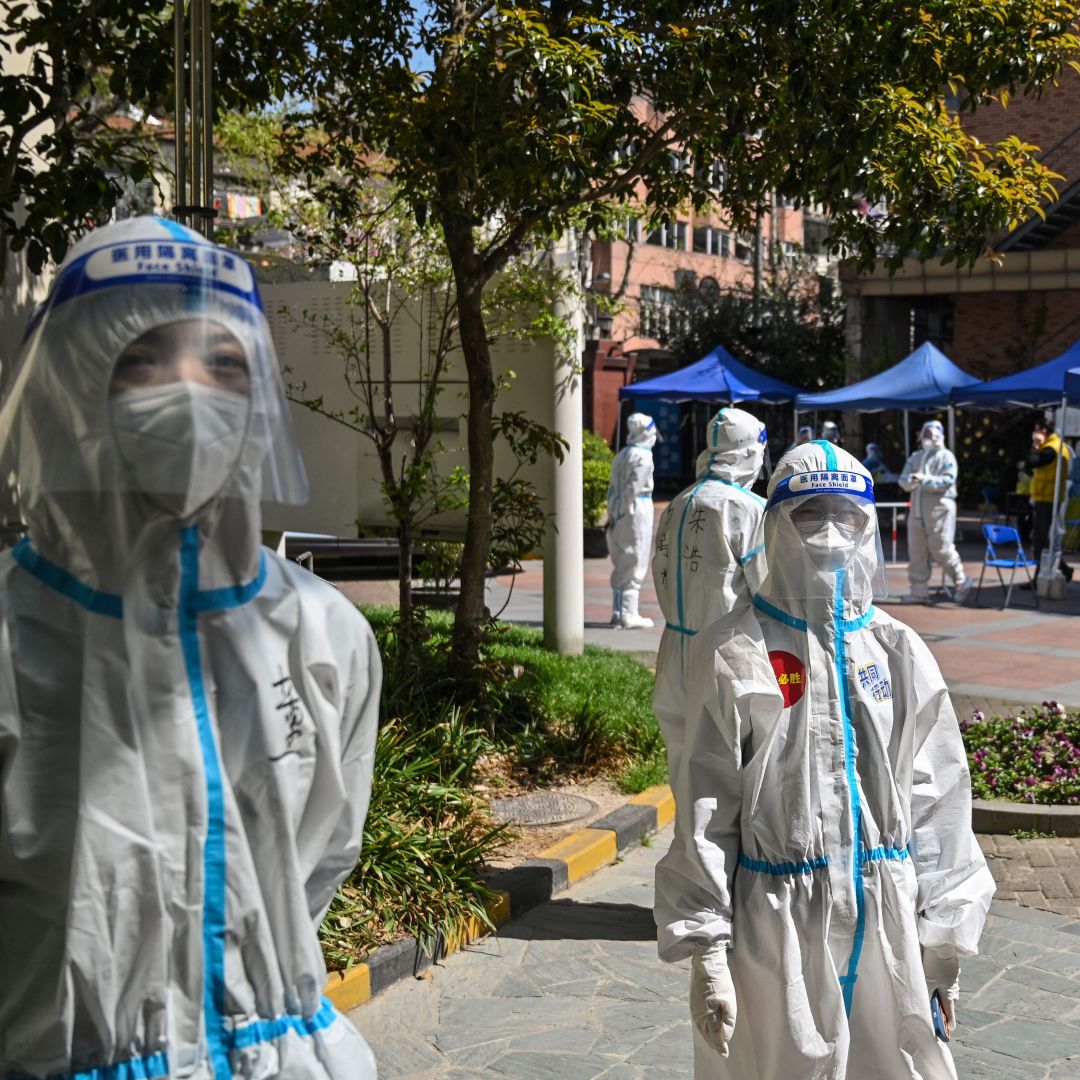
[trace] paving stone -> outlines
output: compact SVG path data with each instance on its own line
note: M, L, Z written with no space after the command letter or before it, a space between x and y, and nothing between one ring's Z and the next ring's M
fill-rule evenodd
M1059 915L1039 909L1022 907L1014 904L1002 903L1000 895L996 894L990 909L991 913L1005 919L1056 928L1066 923L1067 919Z
M1048 1080L1080 1080L1080 1054L1061 1062L1059 1062L1052 1066L1048 1075Z
M979 1050L973 1050L954 1040L950 1046L956 1063L959 1080L1036 1080L1043 1075L1045 1070L1034 1068L1030 1065L1022 1065L1015 1060L1000 1054L989 1053Z
M1006 980L1068 997L1075 995L1080 1000L1080 982L1067 977L1031 966L1022 965L1009 968L1003 975Z
M692 1062L693 1054L692 1034L689 1020L669 1029L634 1052L630 1060L637 1064L662 1068L670 1068L676 1063L683 1060L689 1068Z
M1063 975L1080 979L1080 951L1074 953L1068 952L1062 952L1047 954L1033 962L1033 966Z
M978 1040L979 1048L1005 1055L1021 1062L1049 1064L1076 1054L1078 1029L1050 1020L1024 1018L1020 1019L1010 1019L981 1031Z
M443 1067L447 1064L445 1057L428 1043L420 1038L398 1031L388 1033L368 1035L368 1041L376 1060L380 1080L393 1080Z
M556 1076L562 1080L592 1080L610 1069L612 1062L608 1059L593 1055L583 1055L552 1052L511 1052L490 1064L489 1069L494 1073L517 1080L553 1080Z

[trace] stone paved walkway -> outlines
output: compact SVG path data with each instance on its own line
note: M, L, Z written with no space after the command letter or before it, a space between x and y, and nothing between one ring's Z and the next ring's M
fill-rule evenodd
M1007 835L999 836L983 835L979 840L998 885L997 900L1014 901L1026 906L1045 910L1080 920L1080 840L1073 838L1045 838L1020 840Z
M686 1005L687 965L663 965L657 960L651 911L653 868L670 841L670 829L620 863L573 887L559 898L502 927L499 936L452 957L429 978L399 984L349 1015L372 1044L383 1080L594 1080L687 1080L691 1074L691 1040ZM996 900L982 943L982 955L968 962L962 975L961 1027L953 1045L961 1080L1080 1080L1080 920Z

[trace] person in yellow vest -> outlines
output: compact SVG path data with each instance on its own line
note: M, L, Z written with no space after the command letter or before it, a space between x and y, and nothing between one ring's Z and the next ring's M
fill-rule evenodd
M1035 421L1032 437L1032 448L1026 459L1027 470L1032 473L1031 496L1033 515L1032 548L1036 563L1035 574L1037 578L1041 553L1049 545L1055 504L1063 500L1066 492L1072 452L1055 432L1053 421L1042 418ZM1074 570L1061 558L1060 567L1067 580L1071 580ZM1058 471L1058 454L1063 454L1060 471Z

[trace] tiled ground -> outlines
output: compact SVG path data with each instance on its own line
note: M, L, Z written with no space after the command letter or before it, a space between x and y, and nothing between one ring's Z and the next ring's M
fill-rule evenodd
M662 965L657 959L651 913L653 867L671 839L669 830L616 865L575 886L563 896L504 926L498 936L451 958L427 979L399 984L349 1015L373 1045L382 1080L687 1080L691 1074L691 1038L686 1005L687 965ZM952 1044L961 1080L1080 1080L1080 920L995 901L978 956L965 963L961 978L960 1027Z
M982 835L979 839L998 886L997 899L1016 902L1080 920L1080 840L1073 838L1055 838L1020 840L1008 835L994 836Z

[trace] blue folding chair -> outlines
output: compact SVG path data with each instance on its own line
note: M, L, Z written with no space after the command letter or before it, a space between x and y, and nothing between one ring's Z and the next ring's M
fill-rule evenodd
M1035 560L1028 558L1023 549L1021 539L1017 530L1011 526L991 524L983 524L982 529L986 545L983 564L975 596L975 605L979 606L979 598L986 567L993 567L996 571L1005 594L1002 610L1008 607L1017 569L1023 568L1029 585L1033 582L1030 568L1037 565ZM1011 573L1007 585L1002 573L1003 569L1010 569ZM1032 587L1032 593L1035 608L1040 605L1036 591ZM1011 549L1011 555L1006 558L1005 549Z

